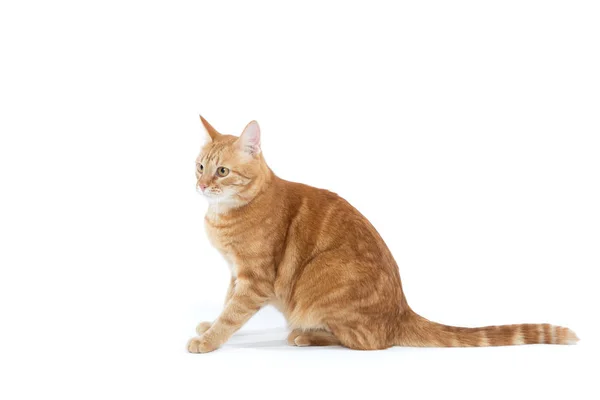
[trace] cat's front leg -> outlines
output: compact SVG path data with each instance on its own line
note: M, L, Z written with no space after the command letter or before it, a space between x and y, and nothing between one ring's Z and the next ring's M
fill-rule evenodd
M204 353L212 351L218 348L223 344L253 316L267 301L269 297L267 288L261 288L259 284L248 279L238 278L235 284L235 288L221 315L215 321L202 335L191 339L188 343L188 351L192 353Z
M232 274L230 282L226 295L224 303L224 305L225 307L233 295L235 289L236 279Z
M233 294L235 287L236 278L232 276L230 282L225 299L224 304L225 307L233 295ZM212 323L212 322L205 321L200 323L199 323L196 328L196 332L199 336L203 334L211 327Z

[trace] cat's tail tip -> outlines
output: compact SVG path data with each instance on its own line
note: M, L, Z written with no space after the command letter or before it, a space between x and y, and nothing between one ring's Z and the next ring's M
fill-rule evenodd
M577 344L580 340L580 339L572 329L566 328L567 330L564 340L564 344L569 345L573 345Z

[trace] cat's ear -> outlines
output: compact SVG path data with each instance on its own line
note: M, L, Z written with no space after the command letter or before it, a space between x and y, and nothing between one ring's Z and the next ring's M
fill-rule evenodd
M204 127L207 134L207 141L213 141L222 135L215 129L215 128L210 125L206 119L204 119L200 114L200 119Z
M260 130L259 126L257 122L253 120L247 125L242 133L236 142L241 150L249 154L255 156L261 153L260 141Z

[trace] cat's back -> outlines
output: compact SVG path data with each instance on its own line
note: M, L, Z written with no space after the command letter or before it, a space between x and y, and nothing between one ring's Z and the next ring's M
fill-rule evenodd
M282 180L281 183L284 188L283 202L285 206L290 230L304 239L307 244L322 249L334 246L348 246L353 248L378 247L383 243L382 239L369 221L354 207L347 201L336 193L304 184Z
M346 201L337 194L325 189L317 188L306 184L279 179L279 184L282 189L287 207L294 211L306 210L310 210L314 212L325 209L331 206L340 206Z

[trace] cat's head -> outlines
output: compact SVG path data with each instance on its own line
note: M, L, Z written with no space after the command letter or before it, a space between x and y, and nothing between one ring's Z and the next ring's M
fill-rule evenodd
M262 155L260 143L260 128L256 121L250 122L245 128L240 136L226 135L220 133L207 122L201 115L201 121L206 133L206 140L196 160L196 190L206 197L210 203L215 203L235 205L241 205L250 201L260 190L260 186L267 180L270 173Z

